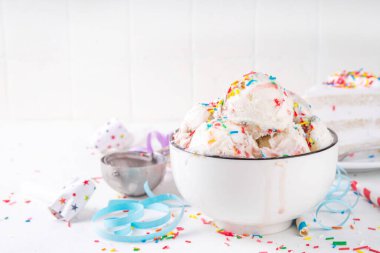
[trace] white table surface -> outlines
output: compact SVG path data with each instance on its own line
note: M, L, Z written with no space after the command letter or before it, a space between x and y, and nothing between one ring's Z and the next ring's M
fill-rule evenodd
M108 241L97 236L89 219L95 211L105 206L108 200L117 198L118 194L111 190L104 182L100 182L95 193L84 210L72 221L70 228L67 223L55 220L46 207L66 182L75 177L100 177L99 156L90 153L86 148L88 138L94 131L98 125L94 123L84 122L44 121L31 121L11 122L0 122L0 161L1 167L0 188L0 252L13 252L17 253L32 252L132 252L136 246L142 252L284 252L341 252L338 247L333 249L330 241L324 239L333 236L335 241L346 241L351 253L353 248L367 245L380 251L380 208L375 208L361 198L347 225L341 230L326 231L319 229L311 222L310 241L298 236L294 227L277 234L251 238L228 238L217 233L215 228L210 225L204 225L200 219L189 218L189 214L196 214L202 211L192 207L189 208L179 226L185 228L175 240L164 240L157 243L131 244ZM350 175L359 182L373 188L379 189L380 181L380 171ZM154 128L167 131L176 127L176 122L154 125L127 125L136 135L141 136L147 131ZM169 171L163 182L154 192L158 193L170 192L178 194ZM352 230L349 225L354 223L353 218L359 218ZM311 220L312 213L305 215ZM285 246L286 248L276 250L279 246ZM198 216L210 219L202 214ZM25 221L31 217L30 223ZM371 252L367 249L361 252ZM367 229L372 226L375 230Z

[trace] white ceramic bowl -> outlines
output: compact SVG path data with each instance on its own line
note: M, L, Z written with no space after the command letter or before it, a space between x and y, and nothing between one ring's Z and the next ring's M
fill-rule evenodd
M267 234L281 231L289 227L293 219L309 211L324 198L334 179L338 154L337 145L338 139L336 134L330 130L334 140L332 144L325 148L314 152L295 156L277 158L253 159L228 158L198 155L185 151L171 142L170 150L171 158L171 164L175 181L179 191L188 202L215 220L216 224L220 227L238 233L250 233Z

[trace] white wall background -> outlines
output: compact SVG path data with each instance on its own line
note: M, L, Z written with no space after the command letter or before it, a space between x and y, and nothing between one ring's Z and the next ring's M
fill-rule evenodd
M229 83L252 69L273 74L287 87L301 93L313 84L320 83L330 73L337 70L363 68L380 74L380 1L374 0L223 0L11 0L0 0L0 119L76 119L105 120L111 117L116 117L133 122L180 119L194 101L207 101L224 92Z

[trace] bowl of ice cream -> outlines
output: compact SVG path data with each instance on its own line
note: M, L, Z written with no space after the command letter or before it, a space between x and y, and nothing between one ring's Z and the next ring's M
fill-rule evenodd
M293 219L309 211L324 198L334 179L338 153L337 146L338 139L336 134L325 126L311 111L310 107L299 97L277 84L274 77L259 73L251 72L238 81L232 83L225 97L214 102L195 105L186 116L180 127L173 135L170 146L171 162L174 179L179 191L188 202L212 218L219 227L238 233L251 233L267 234L281 231L289 227Z

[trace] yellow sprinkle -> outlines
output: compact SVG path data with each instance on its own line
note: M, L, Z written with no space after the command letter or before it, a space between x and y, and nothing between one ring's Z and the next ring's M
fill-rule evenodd
M215 142L217 140L214 139L212 139L208 141L208 144L211 144Z
M199 218L195 215L193 214L192 214L190 214L189 217L195 219Z
M120 134L120 138L124 138L126 136L124 134Z
M113 248L109 251L111 252L115 252L118 251L114 248Z
M312 239L310 236L306 236L308 237L303 237L305 238L303 239L308 241Z
M359 249L355 251L358 253L365 253L365 252Z
M100 250L105 251L106 251L106 248L103 248Z
M295 101L293 107L296 108L300 105L296 102Z

